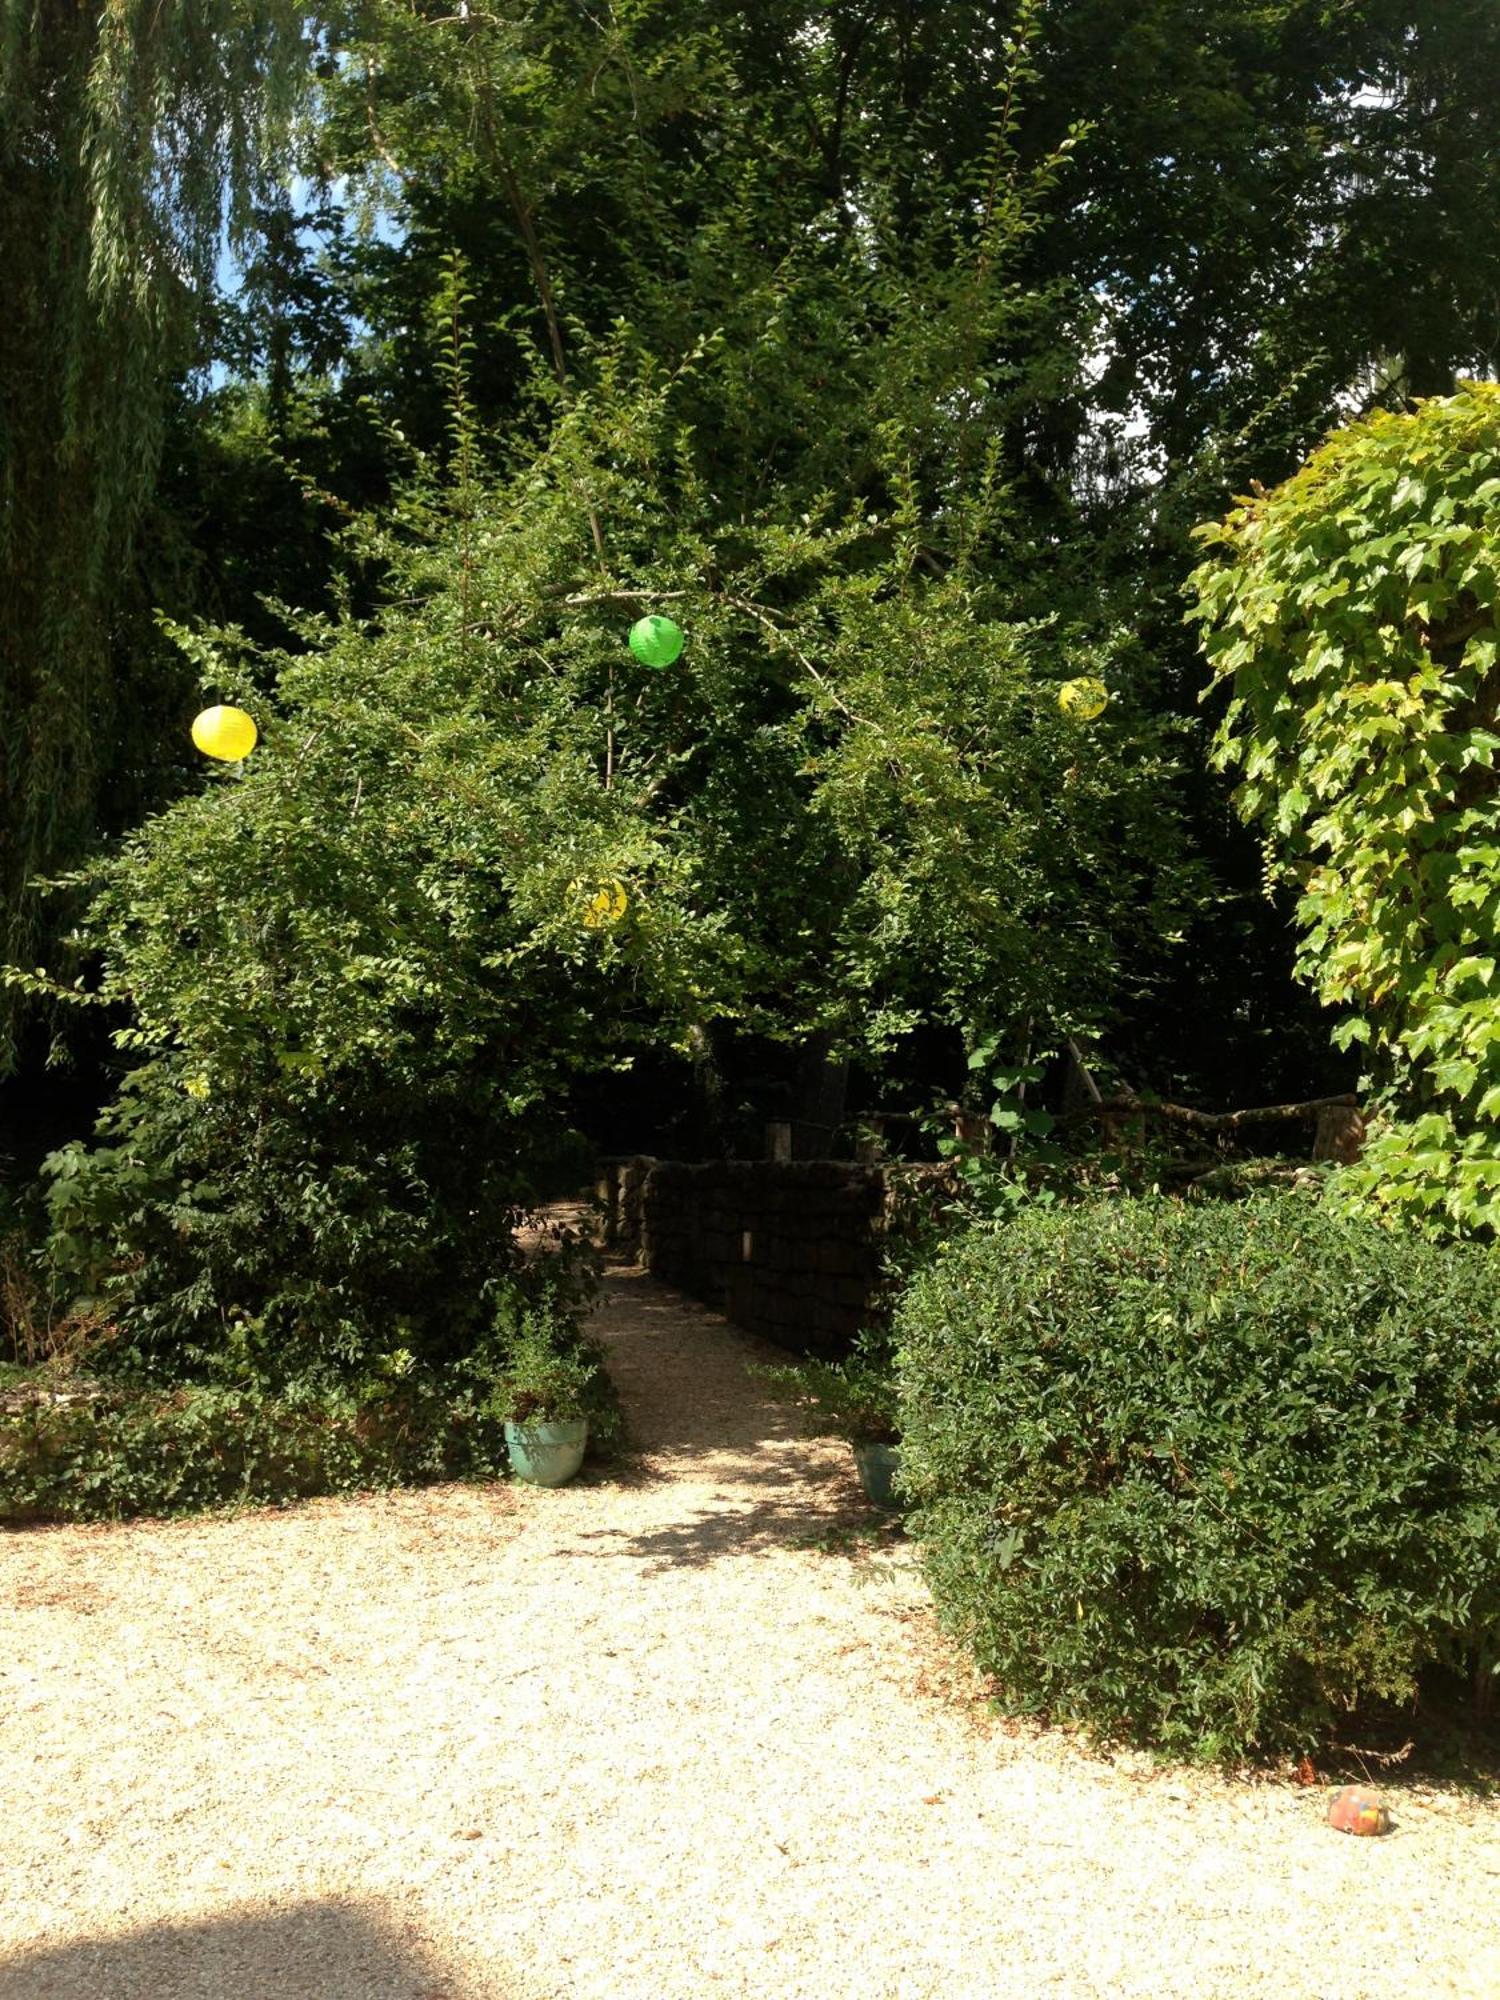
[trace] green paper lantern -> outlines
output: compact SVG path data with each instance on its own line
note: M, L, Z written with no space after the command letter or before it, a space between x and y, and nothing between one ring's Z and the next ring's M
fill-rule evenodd
M644 665L654 668L668 667L677 660L683 650L684 636L680 628L669 618L653 614L642 618L633 625L629 634L629 645L636 658Z

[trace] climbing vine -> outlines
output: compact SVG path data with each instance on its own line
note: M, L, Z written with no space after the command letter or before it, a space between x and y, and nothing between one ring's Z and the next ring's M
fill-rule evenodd
M1238 808L1265 829L1268 870L1299 884L1300 968L1326 1003L1346 1010L1333 1039L1367 1047L1385 1111L1361 1162L1343 1175L1345 1190L1432 1227L1493 1230L1500 1221L1500 988L1494 939L1500 920L1500 628L1500 385L1474 382L1405 414L1381 412L1336 434L1281 488L1243 500L1224 522L1198 531L1211 556L1192 578L1214 684L1231 694L1216 736L1218 764L1239 770Z

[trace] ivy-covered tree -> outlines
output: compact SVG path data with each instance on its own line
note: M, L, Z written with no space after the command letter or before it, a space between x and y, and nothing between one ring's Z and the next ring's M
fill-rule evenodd
M1270 493L1243 500L1221 525L1199 530L1212 554L1192 578L1213 677L1231 694L1217 737L1217 761L1240 772L1240 811L1264 827L1268 871L1299 886L1300 967L1326 1004L1347 1009L1334 1040L1367 1047L1383 1110L1360 1162L1342 1174L1347 1192L1432 1229L1492 1232L1500 1222L1500 990L1496 990L1500 844L1500 386L1474 382L1405 414L1381 412L1332 436L1297 475Z

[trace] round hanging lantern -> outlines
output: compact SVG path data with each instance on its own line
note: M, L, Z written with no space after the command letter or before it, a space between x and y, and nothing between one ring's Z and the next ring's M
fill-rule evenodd
M1058 692L1058 705L1063 714L1072 720L1086 721L1094 719L1103 712L1109 701L1109 691L1103 682L1096 677L1084 676L1064 682Z
M636 658L645 666L663 669L673 664L683 651L684 634L671 618L653 614L642 618L633 625L629 634L629 645Z
M255 723L245 711L233 706L218 705L202 711L193 721L191 731L193 743L203 754L224 762L239 762L249 754L259 738Z
M574 890L581 900L581 917L584 924L591 929L603 928L617 923L624 915L628 907L628 899L622 884L614 877L592 892L583 885L574 883Z

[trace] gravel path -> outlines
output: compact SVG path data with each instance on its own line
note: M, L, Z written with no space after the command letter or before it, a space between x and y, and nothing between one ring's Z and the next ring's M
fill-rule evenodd
M574 2000L686 2000L707 1994L793 2000L1027 2000L1034 1995L1494 1996L1500 1993L1500 1814L1458 1794L1392 1792L1398 1830L1384 1841L1340 1837L1322 1825L1323 1793L1182 1776L1085 1757L1062 1738L995 1723L931 1622L909 1544L871 1528L844 1447L805 1441L742 1372L772 1352L633 1271L612 1272L599 1322L643 1456L630 1472L551 1491L446 1487L208 1520L12 1532L0 1547L0 2000Z

